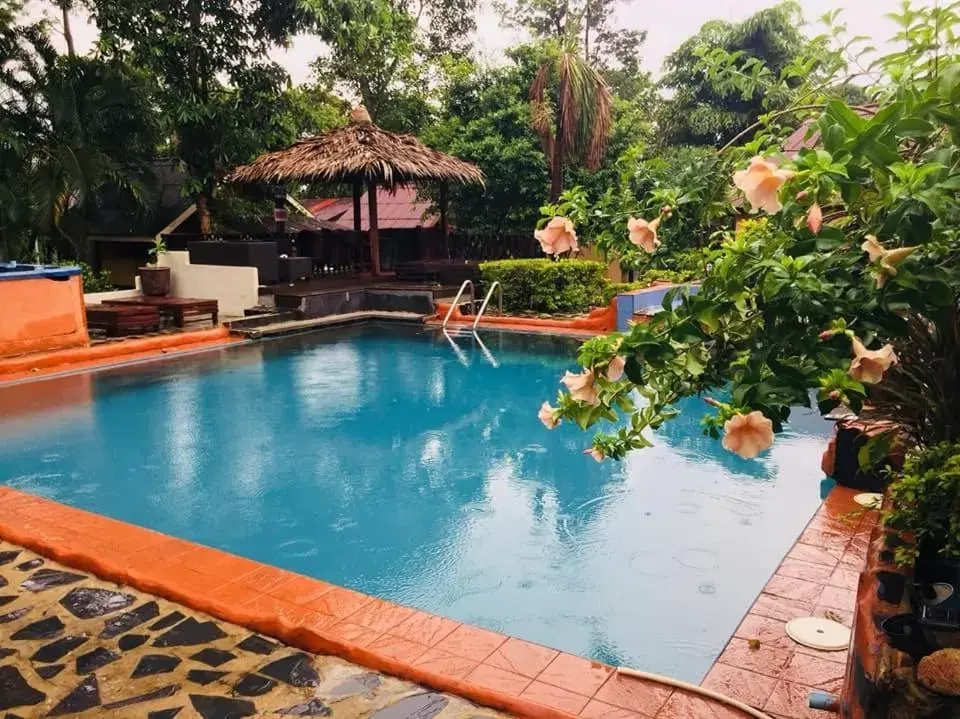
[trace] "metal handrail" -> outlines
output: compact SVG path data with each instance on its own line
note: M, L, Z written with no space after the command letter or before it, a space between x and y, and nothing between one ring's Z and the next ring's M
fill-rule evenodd
M460 288L443 321L442 328L445 328L453 312L454 308L458 306L458 303L465 289L469 284L470 290L471 313L473 313L475 309L475 292L473 282L468 279L461 284Z
M494 290L499 290L498 301L498 313L502 315L503 311L503 291L499 281L494 281L489 290L481 306L479 311L476 315L472 328L475 331L479 323L482 316L486 309L493 294Z

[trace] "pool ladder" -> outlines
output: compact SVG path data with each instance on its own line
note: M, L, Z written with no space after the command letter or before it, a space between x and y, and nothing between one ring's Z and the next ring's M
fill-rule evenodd
M474 286L472 280L465 280L462 284L442 323L441 329L443 334L450 344L462 365L469 366L469 361L467 356L448 332L446 328L454 308L457 307L465 290L469 287L470 291L471 314L475 309L475 303ZM492 297L495 290L499 290L498 304L500 313L502 314L502 288L499 282L495 281L488 292L479 310L476 314L471 333L473 339L479 346L486 360L494 367L499 367L499 363L476 332L476 328Z
M475 289L473 282L467 278L461 285L450 307L447 312L442 324L442 328L445 329L455 308L459 305L460 300L465 290L469 287L470 291L470 301L471 315L476 309ZM484 299L478 312L476 312L472 328L475 332L480 321L489 304L494 292L498 290L498 313L502 315L503 307L503 294L502 287L499 281L494 281Z

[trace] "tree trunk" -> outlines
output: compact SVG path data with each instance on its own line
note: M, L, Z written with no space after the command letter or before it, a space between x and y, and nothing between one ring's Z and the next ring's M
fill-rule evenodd
M562 100L568 79L565 73L561 78L556 109L556 127L555 138L551 162L551 179L550 202L554 204L558 201L563 190L564 178L564 156L565 152L564 131L562 109Z
M70 2L62 2L60 6L62 13L63 34L66 42L68 55L73 58L76 55L74 41L69 16L71 4Z
M206 192L202 192L197 195L196 201L198 218L201 235L212 234L212 223L210 211L208 205L208 200Z

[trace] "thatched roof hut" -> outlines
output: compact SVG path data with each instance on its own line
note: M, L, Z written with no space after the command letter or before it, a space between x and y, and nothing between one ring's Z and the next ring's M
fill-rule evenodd
M360 201L363 185L367 185L370 208L370 248L374 274L379 274L379 242L376 218L376 184L392 187L408 183L441 182L441 225L446 232L446 184L451 182L484 184L483 172L474 165L429 148L412 135L390 133L373 124L365 108L359 106L351 113L349 125L295 142L290 148L264 154L248 165L237 168L227 179L232 182L258 182L275 183L315 181L350 182L353 186L355 230L360 231Z
M414 136L389 132L373 124L365 108L359 106L352 112L349 125L295 142L290 148L264 154L248 165L236 169L229 177L230 181L247 182L331 181L373 181L386 186L422 181L467 183L484 183L483 173L474 165L429 148Z

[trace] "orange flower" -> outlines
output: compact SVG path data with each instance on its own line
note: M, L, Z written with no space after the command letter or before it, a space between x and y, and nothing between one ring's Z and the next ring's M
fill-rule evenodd
M860 248L868 254L870 263L879 263L879 270L876 276L876 284L878 289L883 287L889 279L897 274L897 267L908 257L916 251L919 247L906 247L887 250L874 235L867 235Z
M620 380L624 373L626 359L622 355L617 355L609 362L606 373L606 378L612 382L616 382Z
M556 256L564 252L578 250L577 238L573 223L567 218L558 216L551 219L543 229L534 232L535 239L539 242L545 254Z
M814 202L809 209L806 220L808 227L813 234L819 234L822 227L823 221L822 211L818 203Z
M594 375L592 371L586 371L579 374L575 374L567 371L562 378L561 381L567 388L571 397L575 400L584 402L591 405L599 405L599 400Z
M855 335L852 339L852 347L854 355L848 372L851 377L858 381L868 384L876 384L881 381L885 372L898 361L891 344L887 344L878 350L868 350Z
M597 462L601 462L605 459L605 455L601 450L593 447L583 450L583 454L590 456Z
M552 429L560 424L559 409L552 407L546 400L541 406L537 416L547 429Z
M746 415L740 414L735 415L724 424L724 437L721 445L726 449L745 459L751 459L770 447L774 443L773 422L758 411L753 411Z
M792 171L779 169L776 164L770 162L759 156L755 156L751 161L748 169L735 172L733 177L734 183L744 194L751 207L751 211L755 212L761 209L769 214L775 214L783 208L777 196L782 185L796 173Z
M628 221L629 240L636 246L643 249L646 253L652 253L661 244L657 237L657 230L661 221L661 215L649 222L641 218L636 218L630 217Z

